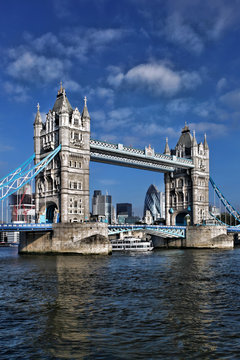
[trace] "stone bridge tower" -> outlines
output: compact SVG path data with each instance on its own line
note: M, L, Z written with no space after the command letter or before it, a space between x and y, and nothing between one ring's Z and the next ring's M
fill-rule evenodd
M167 140L164 153L170 155L174 155L178 157L185 157L193 160L194 168L191 170L176 169L172 174L165 174L165 199L166 225L185 224L188 216L190 224L200 224L209 217L209 150L205 134L204 138L204 142L197 143L194 131L192 137L189 128L186 124L175 148L170 151Z
M53 107L46 116L46 121L42 121L38 104L38 108L34 124L34 149L36 156L35 163L37 163L46 156L61 143L61 150L43 172L36 177L35 187L36 195L36 220L45 222L45 217L48 222L82 222L89 219L89 172L90 150L90 119L85 98L85 102L82 115L77 108L73 109L68 101L65 90L62 86L62 84Z

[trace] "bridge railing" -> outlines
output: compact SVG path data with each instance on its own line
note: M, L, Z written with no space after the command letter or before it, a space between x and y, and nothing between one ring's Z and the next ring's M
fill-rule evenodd
M153 153L150 157L146 152L146 150L143 150L125 146L121 144L115 144L109 143L102 141L91 139L90 142L90 146L96 147L104 149L108 149L118 151L125 152L130 154L134 154L142 156L146 156L152 158L160 159L166 161L177 162L191 166L193 166L193 162L192 159L181 158L174 155L168 155L159 153L155 153L153 149Z

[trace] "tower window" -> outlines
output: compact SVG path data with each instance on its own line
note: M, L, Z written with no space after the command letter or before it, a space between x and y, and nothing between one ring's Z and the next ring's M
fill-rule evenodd
M74 118L74 124L75 126L79 125L78 119Z
M79 140L79 134L75 132L74 133L74 140Z

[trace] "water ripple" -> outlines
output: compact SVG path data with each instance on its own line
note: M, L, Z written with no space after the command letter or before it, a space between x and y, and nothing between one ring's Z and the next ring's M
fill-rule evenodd
M240 248L233 251L195 250L171 250L157 251L146 254L114 254L110 256L89 257L67 256L19 256L14 248L0 249L0 339L1 359L159 359L239 359L240 345L239 335L240 327L240 300L239 264Z

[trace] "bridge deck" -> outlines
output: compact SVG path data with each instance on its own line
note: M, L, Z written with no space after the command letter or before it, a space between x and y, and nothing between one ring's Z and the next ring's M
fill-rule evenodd
M173 155L169 155L157 153L154 152L154 149L145 148L145 150L142 150L124 146L121 144L112 144L92 139L90 142L90 155L91 161L99 162L135 168L154 171L161 172L171 172L178 168L186 168L186 169L194 167L193 163L191 159L180 158Z

